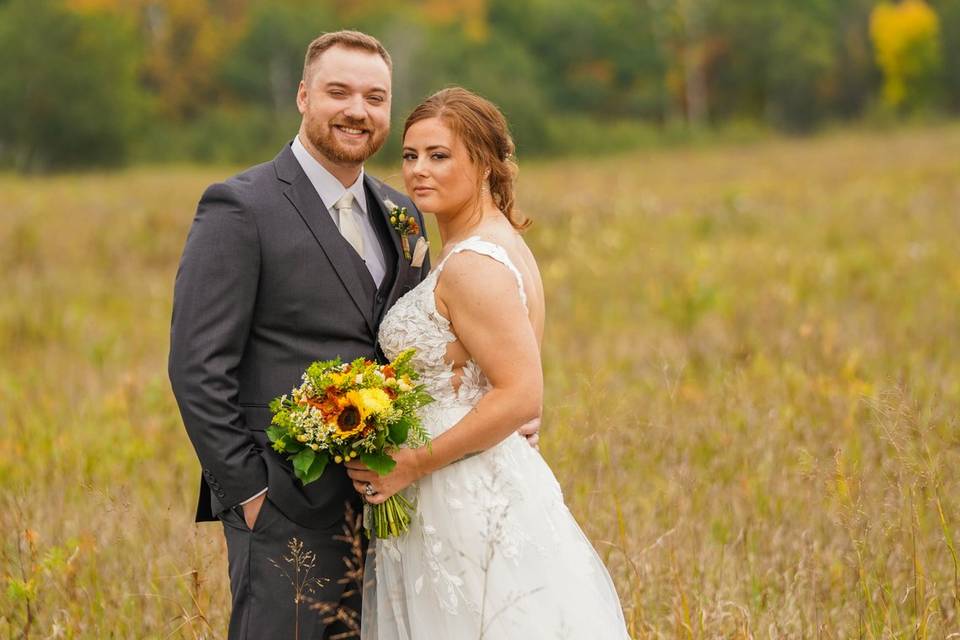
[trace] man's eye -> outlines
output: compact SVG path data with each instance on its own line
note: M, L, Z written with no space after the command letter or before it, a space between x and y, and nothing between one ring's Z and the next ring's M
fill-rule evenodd
M381 96L370 96L367 100L376 104L380 104L384 102L384 98Z

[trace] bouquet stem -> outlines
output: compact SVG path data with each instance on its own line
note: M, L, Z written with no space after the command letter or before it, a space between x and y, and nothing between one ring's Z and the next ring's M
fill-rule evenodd
M411 520L410 513L414 510L414 506L403 496L398 493L389 498L383 503L371 506L372 516L372 526L367 529L368 537L372 530L378 538L398 537L408 530Z

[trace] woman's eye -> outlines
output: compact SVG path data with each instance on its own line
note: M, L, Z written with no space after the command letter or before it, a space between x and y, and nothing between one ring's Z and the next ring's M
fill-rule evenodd
M440 153L435 153L431 155L431 158L435 160L442 160L447 158L446 154Z
M412 153L405 153L401 156L403 160L414 160L416 159L416 155Z

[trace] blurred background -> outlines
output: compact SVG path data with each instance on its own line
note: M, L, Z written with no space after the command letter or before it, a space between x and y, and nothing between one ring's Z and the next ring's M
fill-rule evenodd
M0 11L0 163L24 171L159 161L251 162L272 156L299 124L294 99L306 44L320 32L348 26L375 34L394 57L394 137L382 157L395 158L397 128L414 104L439 88L455 82L484 94L503 108L514 127L521 155L599 153L715 136L742 139L770 131L803 132L854 122L888 125L902 118L938 118L960 113L960 4L955 0L735 0L426 0L401 2L384 0L1 0Z
M542 453L557 475L568 505L612 572L634 638L836 638L936 640L960 637L960 98L960 0L286 0L0 0L0 639L224 638L230 609L225 547L218 525L192 523L200 470L171 393L166 370L172 287L183 244L203 189L250 164L271 160L298 128L294 98L306 44L321 31L356 27L380 37L394 57L394 136L370 171L401 189L396 135L411 105L449 82L466 85L503 106L519 144L518 206L535 222L524 237L538 259L547 299Z

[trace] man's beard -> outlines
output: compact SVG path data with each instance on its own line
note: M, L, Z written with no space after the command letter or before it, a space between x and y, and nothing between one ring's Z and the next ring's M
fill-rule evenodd
M388 127L378 131L372 128L368 121L344 119L336 122L320 122L314 121L306 123L306 133L309 140L321 154L335 162L362 163L379 150L385 141L389 131ZM359 147L346 146L336 139L333 128L336 125L365 130L368 135L366 143Z

